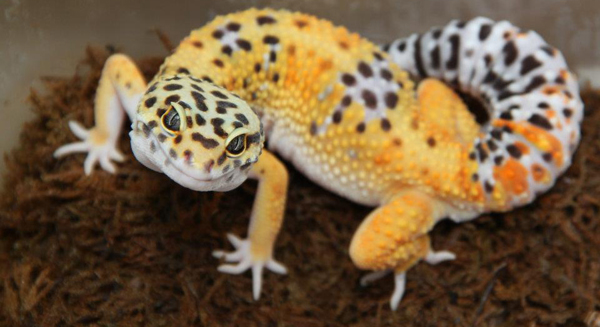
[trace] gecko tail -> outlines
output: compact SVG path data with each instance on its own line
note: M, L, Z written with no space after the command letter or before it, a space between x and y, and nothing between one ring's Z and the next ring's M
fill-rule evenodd
M491 210L505 210L531 202L536 195L549 189L570 164L580 139L580 124L583 117L583 107L576 78L569 70L561 52L549 45L536 32L523 30L506 21L496 22L484 17L478 17L465 22L455 20L440 28L434 28L423 34L415 34L382 46L394 62L417 78L431 77L440 79L462 92L478 99L488 111L489 121L481 126L480 136L473 142L470 160L477 160L479 168L474 177L482 183Z

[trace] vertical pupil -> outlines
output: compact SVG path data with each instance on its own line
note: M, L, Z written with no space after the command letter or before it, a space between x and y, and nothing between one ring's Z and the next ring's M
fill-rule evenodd
M166 121L166 125L169 129L174 130L179 130L180 120L180 118L176 110L171 109L171 111L167 114Z

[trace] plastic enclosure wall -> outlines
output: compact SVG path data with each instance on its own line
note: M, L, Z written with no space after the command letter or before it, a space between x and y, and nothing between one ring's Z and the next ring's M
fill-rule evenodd
M202 0L180 1L148 0L144 1L100 0L66 0L60 1L14 0L1 0L0 6L0 153L7 151L17 142L22 123L33 116L26 101L30 87L35 87L39 76L71 76L83 55L86 45L111 45L135 58L146 55L167 55L152 29L157 27L176 43L193 29L202 26L216 15L245 9L253 6L283 8L311 13L345 26L378 43L384 43L415 32L423 32L433 26L446 24L452 19L468 19L481 15L497 20L507 19L522 28L536 30L551 44L562 51L572 69L579 75L582 82L590 81L595 87L600 87L600 0L513 0L491 1L465 0L432 0L410 1L386 0L298 0L266 1ZM0 159L0 173L4 172L4 161Z

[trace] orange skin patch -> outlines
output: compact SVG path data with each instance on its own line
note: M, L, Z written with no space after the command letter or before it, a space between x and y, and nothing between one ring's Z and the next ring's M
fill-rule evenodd
M516 133L521 135L537 147L543 152L547 152L552 154L553 161L556 166L560 168L563 164L564 160L564 155L561 142L553 134L543 129L524 122L517 123L499 119L492 122L493 126L498 127L506 126L512 129Z
M506 192L511 194L520 195L528 189L527 174L528 174L527 170L520 162L516 160L511 158L505 162L502 166L496 167L494 169L494 176L496 180L500 182Z

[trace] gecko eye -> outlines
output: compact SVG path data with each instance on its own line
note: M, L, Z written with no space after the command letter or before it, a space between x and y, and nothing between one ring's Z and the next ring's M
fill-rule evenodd
M227 154L232 157L236 157L240 155L245 151L246 147L246 134L241 134L232 139L228 144L226 148Z
M169 132L176 134L180 131L181 119L177 110L173 107L171 107L162 117L161 121L164 128Z

